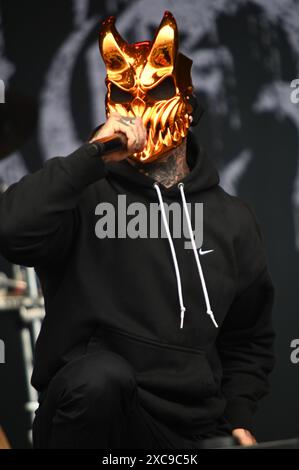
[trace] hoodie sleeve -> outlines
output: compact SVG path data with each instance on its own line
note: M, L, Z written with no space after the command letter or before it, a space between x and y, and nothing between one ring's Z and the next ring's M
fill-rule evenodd
M91 143L85 143L68 156L49 159L40 170L25 176L10 186L0 197L0 251L10 262L26 266L55 265L63 262L70 248L78 223L77 204L85 188L106 175L107 170L104 162L98 155L98 149L96 145Z
M274 298L274 288L266 262L261 233L255 215L248 205L245 204L237 217L240 224L240 232L235 244L238 269L238 290L219 333L218 342L218 348L223 367L222 389L227 401L225 416L233 428L243 428L253 431L253 416L258 406L258 401L270 391L268 376L275 364L274 347L274 341L275 335L272 324L272 310Z

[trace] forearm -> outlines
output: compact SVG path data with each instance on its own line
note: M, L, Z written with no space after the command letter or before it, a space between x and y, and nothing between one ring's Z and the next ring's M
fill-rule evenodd
M274 350L274 341L275 335L273 329L271 316L274 297L274 289L266 267L250 286L234 301L219 337L218 344L219 352L223 366L223 372L222 391L227 400L226 416L234 427L242 427L252 430L253 416L257 408L259 400L269 392L269 384L268 377L274 366L275 361Z
M84 189L90 184L105 176L106 172L105 164L96 155L96 147L92 144L85 144L67 157L56 157L47 161L42 169L24 177L18 182L12 185L1 195L0 202L0 250L8 259L19 264L32 264L45 256L48 250L64 249L72 234L76 222L75 209Z

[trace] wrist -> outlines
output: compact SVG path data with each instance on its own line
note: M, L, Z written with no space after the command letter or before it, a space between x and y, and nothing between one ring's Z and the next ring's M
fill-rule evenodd
M103 146L99 138L95 139L93 139L89 141L90 144L94 146L95 150L93 156L94 157L102 158L100 159L105 163L107 163L113 161L113 158L111 158L111 154L103 154Z

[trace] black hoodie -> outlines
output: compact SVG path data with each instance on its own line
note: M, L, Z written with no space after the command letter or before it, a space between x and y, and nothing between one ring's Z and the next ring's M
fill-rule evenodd
M32 384L40 391L44 390L55 373L67 362L96 344L119 353L128 360L135 370L141 403L151 414L164 423L188 434L208 429L223 415L233 427L252 429L252 416L257 407L257 401L269 391L268 375L274 364L273 345L274 335L271 318L273 287L267 266L260 230L254 214L247 204L225 192L219 185L218 173L202 149L192 150L189 133L187 151L190 173L182 180L183 185L167 189L160 184L158 188L153 186L154 180L137 171L128 161L106 164L97 156L94 144L85 143L70 155L49 159L40 170L11 185L0 198L0 249L10 262L35 267L40 280L45 300L46 314L36 346ZM187 217L182 200L186 198L196 243L187 247L190 230L181 237L174 233L177 227L171 224L171 216L161 219L162 213L158 211L159 236L149 237L149 224L155 225L158 220L149 217L151 204L156 208L160 196L166 205L176 202L188 229ZM137 218L142 204L147 219ZM181 325L181 312L185 309L184 321ZM166 237L168 220L170 239Z

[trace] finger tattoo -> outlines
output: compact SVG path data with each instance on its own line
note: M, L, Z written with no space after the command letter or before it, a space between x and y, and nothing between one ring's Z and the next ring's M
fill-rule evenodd
M117 120L123 124L127 126L129 126L133 124L135 124L136 118L132 117L122 116Z

